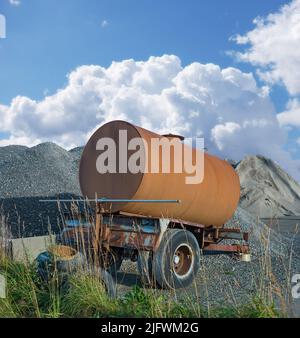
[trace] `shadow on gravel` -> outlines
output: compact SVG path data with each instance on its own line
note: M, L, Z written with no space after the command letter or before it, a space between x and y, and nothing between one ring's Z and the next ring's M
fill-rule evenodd
M122 272L118 272L117 277L116 279L118 284L121 285L129 287L133 287L136 286L141 287L143 286L140 279L139 275L134 273L128 273L124 272L120 271Z
M44 203L39 200L52 199L78 199L80 196L65 193L67 194L62 194L51 196L24 197L0 199L0 214L2 218L2 222L7 226L12 238L39 236L47 235L50 233L58 233L62 227L62 214L70 209L72 203L62 203L50 202ZM79 205L80 208L84 207Z

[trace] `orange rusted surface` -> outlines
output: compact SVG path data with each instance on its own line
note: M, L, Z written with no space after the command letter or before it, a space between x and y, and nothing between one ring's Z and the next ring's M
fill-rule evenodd
M80 165L80 183L82 194L89 199L100 198L123 199L153 199L168 200L172 199L181 200L181 204L141 203L114 204L105 207L113 212L119 211L147 216L179 219L204 225L220 227L231 218L237 207L240 195L240 184L238 176L232 167L227 162L204 152L204 177L202 182L197 184L187 184L186 179L190 174L184 171L176 174L171 164L171 173L163 173L160 166L159 173L111 173L99 174L96 168L96 162L98 157L103 151L96 150L96 145L99 139L106 137L113 138L118 145L119 130L126 130L128 135L128 143L131 139L139 137L146 141L148 145L143 146L142 151L149 153L145 164L148 169L153 158L150 149L151 139L156 138L160 140L165 137L123 121L114 121L104 125L95 132L88 142L83 152ZM182 144L181 139L174 136L174 141L179 142L182 147L189 147ZM177 150L170 152L172 163ZM136 151L128 151L127 160ZM160 150L158 157L161 164L162 158ZM116 151L119 155L120 145ZM194 157L197 150L193 149Z

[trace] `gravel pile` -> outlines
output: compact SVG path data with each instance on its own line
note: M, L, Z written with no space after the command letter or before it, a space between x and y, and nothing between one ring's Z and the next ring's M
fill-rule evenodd
M81 157L84 147L77 147L72 149L68 152L73 155L75 162L76 163L78 168L79 168L79 165Z
M270 218L274 217L300 215L300 185L273 161L262 156L249 156L236 165L236 170L239 175L241 184L241 198L240 205L252 214L260 216L262 218Z
M29 148L25 146L15 145L9 145L11 146L0 147L0 166L2 166L5 162L14 161L22 157L22 155L24 151L29 149Z
M0 199L0 211L6 227L11 234L12 238L39 236L47 235L51 233L58 233L61 231L63 223L64 213L70 210L70 203L51 203L49 202L45 203L40 201L46 198L43 196L37 196L35 197L24 197ZM59 200L64 199L77 199L81 197L73 194L56 194L58 195L46 196L47 199Z
M10 147L8 152L2 158L2 154L8 149L2 148L0 154L0 198L22 197L43 196L49 196L61 193L69 193L80 194L78 180L77 157L72 153L67 151L53 143L43 143L31 148L21 147Z
M60 213L56 203L39 203L40 199L57 199L58 196L67 198L72 197L76 198L80 195L80 191L78 179L78 167L80 156L80 150L76 149L68 151L53 143L43 143L31 148L19 146L0 147L0 210L11 232L13 237L41 235L49 234L49 225L53 231L57 231L60 224Z

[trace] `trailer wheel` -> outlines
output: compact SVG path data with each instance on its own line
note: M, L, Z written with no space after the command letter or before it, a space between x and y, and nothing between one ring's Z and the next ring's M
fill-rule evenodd
M155 277L159 285L165 288L174 289L187 287L191 284L200 267L200 249L196 238L191 231L175 229L168 229L164 235L158 249L154 255L154 267Z
M117 273L120 269L123 261L123 254L122 250L115 249L111 249L108 251L103 251L100 255L100 265L103 269L107 271L114 277L116 277Z
M112 275L107 271L98 267L90 266L79 273L93 278L97 280L101 283L102 283L109 298L116 298L117 294L117 286L115 281Z
M153 272L153 252L145 251L140 251L138 255L137 266L140 276L142 284L148 286L154 286L155 284L155 278Z

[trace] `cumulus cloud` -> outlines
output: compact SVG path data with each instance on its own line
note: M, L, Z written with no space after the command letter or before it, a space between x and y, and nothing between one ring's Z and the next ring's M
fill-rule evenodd
M281 126L282 125L300 127L300 101L297 99L292 99L288 102L286 111L283 112L277 115L278 120Z
M217 146L221 151L224 149L225 145L228 145L228 141L233 135L233 142L237 141L236 140L236 133L240 131L242 127L238 124L233 122L227 122L224 124L219 124L212 128L212 138L215 142Z
M235 68L222 68L213 64L203 64L196 62L183 67L179 58L173 55L165 55L161 57L151 57L146 61L125 60L120 62L114 62L107 68L95 65L82 66L69 73L67 86L58 90L55 94L38 101L22 96L15 97L9 106L0 105L0 131L8 133L8 137L0 141L0 145L15 143L32 145L44 141L54 141L63 146L68 148L84 144L95 129L104 123L116 119L123 119L160 133L177 133L187 136L203 136L209 152L239 160L245 155L258 153L269 156L289 169L290 173L299 178L298 165L283 148L286 141L286 134L277 121L275 109L269 97L268 90L264 87L259 87L251 73L244 73Z
M300 94L300 4L300 0L294 0L283 7L277 12L269 15L265 18L257 18L254 20L255 28L244 35L237 35L234 39L239 45L248 45L244 52L239 53L235 53L240 60L248 62L255 66L259 67L258 73L262 79L270 83L283 83L291 95Z

